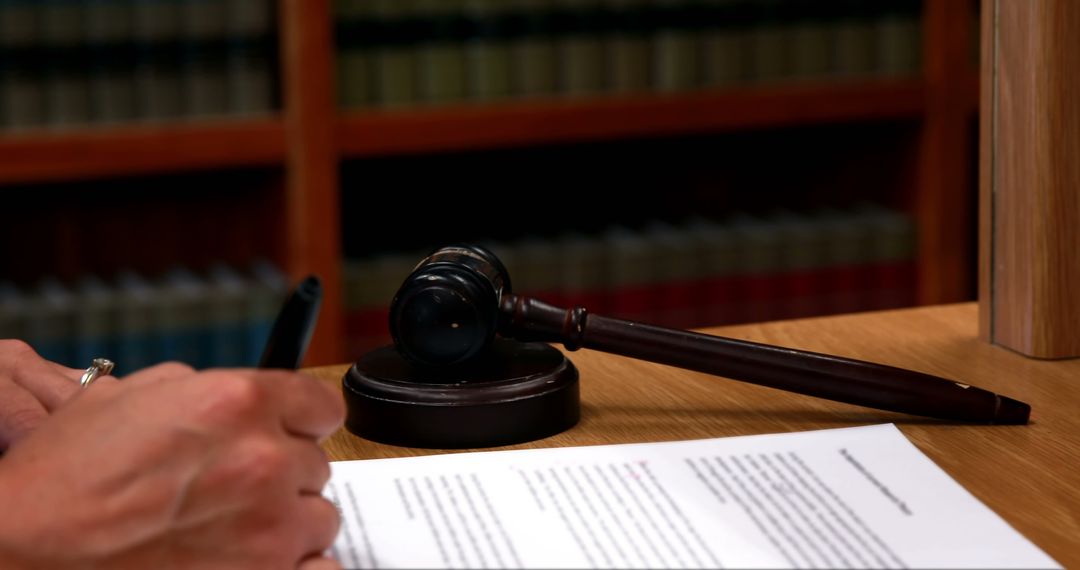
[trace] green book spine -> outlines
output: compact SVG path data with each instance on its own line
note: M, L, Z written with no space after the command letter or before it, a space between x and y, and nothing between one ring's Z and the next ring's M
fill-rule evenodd
M89 95L90 114L93 122L118 123L134 120L137 113L134 77L135 51L133 43L134 25L131 4L123 0L91 0L86 5L86 35L90 60Z
M374 55L373 50L378 44L378 30L373 17L372 2L368 0L339 0L335 3L336 71L339 107L356 108L370 106L375 101L374 86Z
M559 247L561 264L561 295L566 306L582 306L595 314L606 314L608 310L608 286L606 269L606 245L602 240L596 237L576 232L567 232L559 236L557 242Z
M423 28L417 48L419 79L419 94L422 101L431 104L442 104L464 100L466 92L464 39L466 34L463 0L417 0L418 16Z
M699 84L699 33L694 17L696 11L689 0L653 0L653 14L656 27L653 38L653 85L655 90L662 92L687 91L695 87Z
M5 129L19 129L39 126L45 122L44 85L41 43L41 14L35 0L6 0L0 3L0 125Z
M413 0L372 0L376 23L375 28L381 30L378 39L378 43L374 49L373 66L375 79L374 100L378 105L386 107L397 107L415 104L418 98L417 44L419 40L418 24L414 17L415 13Z
M27 306L25 295L14 283L4 280L0 280L0 339L26 339L25 321L27 317Z
M227 111L232 114L248 115L269 113L274 107L275 96L273 67L274 63L275 30L272 6L269 0L226 0L226 24L227 58L226 65Z
M556 77L557 57L554 36L554 10L551 0L512 0L513 11L507 24L511 26L509 47L512 64L511 77L511 91L516 96L525 98L551 96L556 90Z
M829 74L832 67L831 59L834 48L833 30L829 20L829 10L821 6L820 0L788 0L787 9L790 13L791 24L789 28L791 41L791 74L794 78L805 79L820 78Z
M729 86L746 80L747 69L747 56L749 36L746 24L746 11L745 0L705 0L702 17L703 26L701 41L701 84L707 87Z
M876 65L874 33L874 22L872 16L873 7L869 0L838 0L838 16L833 20L835 49L834 54L834 68L837 75L845 77L860 77L874 73Z
M181 5L182 26L184 45L184 65L182 76L185 109L184 114L191 117L223 115L228 108L225 36L226 9L225 0L184 0Z
M468 0L466 5L467 13L467 35L465 49L467 81L469 98L480 101L487 101L509 97L511 91L511 55L510 44L512 30L509 8L504 0Z
M737 322L742 314L738 293L739 243L731 227L713 220L702 218L695 218L688 223L686 229L690 235L696 253L698 268L698 282L699 316L696 326L712 326Z
M604 88L604 64L602 35L598 30L601 22L600 13L601 6L598 0L557 0L555 18L555 28L558 68L558 87L561 94L568 96L577 96L598 93Z
M154 121L179 117L183 109L183 90L181 81L180 6L179 0L141 0L133 4L134 31L136 50L135 82L138 113L141 119Z
M751 81L770 82L786 79L790 76L790 39L788 21L783 9L786 5L780 0L758 0L749 6L749 26L748 30L749 56L748 77Z
M880 12L876 19L875 29L878 72L882 75L892 77L913 75L918 72L921 60L921 44L920 3L913 0L889 0L880 7Z
M84 5L76 0L49 0L40 4L43 45L45 51L46 79L45 95L46 101L46 122L54 126L68 126L88 123L90 119L88 63L83 32L83 24L85 17Z
M648 19L647 0L607 0L605 18L609 23L610 27L605 37L605 50L608 86L611 91L619 93L644 92L650 88L651 76L650 53L652 42L648 32L650 27Z

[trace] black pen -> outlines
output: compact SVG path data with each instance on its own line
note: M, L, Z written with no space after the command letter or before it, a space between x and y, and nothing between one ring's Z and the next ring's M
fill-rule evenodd
M258 364L258 368L273 368L296 369L300 367L315 327L322 298L322 287L319 278L314 275L310 275L297 285L285 301L273 325L265 348Z

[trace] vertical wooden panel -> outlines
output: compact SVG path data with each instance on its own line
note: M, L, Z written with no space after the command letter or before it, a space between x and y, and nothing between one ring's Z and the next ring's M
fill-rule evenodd
M332 22L329 0L280 0L281 9L283 89L288 148L286 185L284 189L286 264L287 270L294 280L312 272L320 276L326 289L320 320L304 365L309 366L341 362L344 357L344 324L341 269L340 199L338 185L338 156L335 141Z
M918 221L917 252L919 278L917 300L921 305L969 300L972 295L975 237L969 233L972 224L971 159L968 127L970 115L969 91L959 87L973 74L970 62L971 9L968 2L957 0L925 0L923 8L923 59L927 104L920 140L918 174L913 207Z
M993 172L993 156L989 142L994 136L996 124L993 119L995 106L994 96L995 90L994 70L997 64L997 57L995 37L996 15L995 0L981 0L980 23L980 99L982 111L979 115L979 197L978 214L979 218L978 239L978 287L977 294L979 310L979 333L981 338L989 340L991 327L990 294L990 261L992 256L991 235L992 196L991 192Z
M1052 358L1080 356L1080 175L1080 44L1075 37L1080 30L1080 5L1072 0L995 0L987 5L994 13L985 32L994 35L994 64L986 71L992 75L993 88L983 92L983 102L992 112L990 132L982 138L984 169L989 175L981 191L989 206L981 213L987 242L982 276L985 290L982 333L987 340L1033 357Z

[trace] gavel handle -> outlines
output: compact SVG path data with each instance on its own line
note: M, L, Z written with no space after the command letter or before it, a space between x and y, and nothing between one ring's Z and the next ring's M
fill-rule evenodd
M582 306L568 310L526 297L507 295L501 300L499 333L519 340L563 343L569 350L588 348L822 398L874 408L936 418L981 423L1026 424L1031 411L1028 404L972 386L924 373L870 362L663 327L589 314Z

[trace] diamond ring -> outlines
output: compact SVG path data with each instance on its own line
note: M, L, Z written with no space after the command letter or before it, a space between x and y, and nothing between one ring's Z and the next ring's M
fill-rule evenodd
M89 387L98 377L110 374L115 366L114 362L105 358L94 358L89 366L81 377L80 382L80 386L84 389Z

